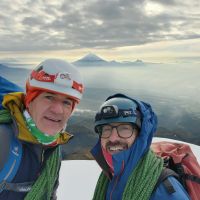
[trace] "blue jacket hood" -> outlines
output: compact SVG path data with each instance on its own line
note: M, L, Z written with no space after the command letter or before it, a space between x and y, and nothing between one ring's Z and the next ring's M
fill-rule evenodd
M130 174L133 170L141 158L149 149L152 141L153 135L155 133L157 126L157 118L150 105L150 104L140 101L131 98L122 94L116 94L111 97L111 98L118 97L122 97L130 99L137 103L138 106L141 113L141 127L140 132L132 146L128 149L119 153L112 155L113 164L114 168L114 177L119 175L121 174L120 181L118 184L118 186L113 194L118 198L115 199L121 199L118 197L122 195L122 194L128 178ZM97 143L93 149L92 148L91 152L96 160L103 170L108 176L109 172L109 168L103 156L101 148L100 139L99 139ZM108 193L111 192L112 186L112 179L108 187ZM123 169L123 173L120 172L122 172ZM111 174L110 177L111 179Z
M138 106L141 113L141 122L142 120L140 132L138 136L133 144L129 149L113 155L113 162L114 164L116 160L118 162L121 160L128 161L130 161L129 157L131 156L131 160L134 160L134 166L135 166L144 153L148 151L150 147L152 140L154 132L155 133L157 126L157 117L155 113L153 111L150 104L140 101L131 98L122 94L117 94L107 98L122 97L127 98L132 100L137 103ZM101 149L100 138L97 143L93 149L91 151L94 157L98 154Z

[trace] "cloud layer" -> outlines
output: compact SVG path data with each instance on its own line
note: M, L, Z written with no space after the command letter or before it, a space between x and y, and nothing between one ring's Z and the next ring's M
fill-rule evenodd
M178 40L182 40L200 38L200 14L199 9L200 5L200 1L190 0L192 1L171 0L167 1L163 0L153 0L149 1L141 0L87 0L83 1L79 0L75 1L63 0L58 1L54 0L15 0L15 2L8 0L0 0L0 7L1 10L0 15L1 20L0 23L0 51L22 51L67 50L86 48L109 49L118 47L139 45L159 41Z

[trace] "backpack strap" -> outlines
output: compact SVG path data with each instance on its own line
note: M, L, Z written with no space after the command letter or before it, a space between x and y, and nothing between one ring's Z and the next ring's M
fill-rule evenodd
M4 190L5 182L8 183L12 181L16 174L20 165L22 156L22 145L19 141L14 135L13 129L11 124L1 124L0 127L0 134L1 136L6 134L9 135L8 139L9 140L5 141L9 146L8 151L6 157L7 155L6 161L3 166L2 170L0 172L0 192L2 192ZM2 158L0 158L0 159L4 159Z
M158 179L158 180L154 188L154 192L160 184L163 183L164 186L168 192L168 193L173 194L175 192L176 192L173 186L169 180L168 179L169 176L172 176L178 179L179 179L179 175L175 172L172 170L168 168L164 168L161 173L159 178Z
M2 192L4 190L15 192L22 192L26 193L30 192L33 187L35 184L36 183L41 182L40 178L38 177L39 178L35 181L26 182L20 183L14 183L3 181L0 184L0 192ZM45 159L42 166L40 171L41 171L42 174L42 171L46 169L44 168L48 168L50 167L46 165L46 162L48 162L48 159L52 159L51 156L56 154L57 155L58 153L58 157L56 157L56 160L59 161L59 166L55 169L59 171L61 162L61 160L60 155L61 157L60 147L55 148L51 149L50 149L47 154L46 153ZM55 187L54 190L58 187L58 175L59 175L58 173L56 179L55 177L56 182L54 186ZM53 194L56 191L53 191L52 193ZM55 152L56 148L58 150ZM42 188L40 187L39 187L40 189ZM46 176L45 179L47 178ZM53 175L52 173L51 175Z
M197 183L200 184L200 178L194 175L188 174L184 174L183 177L185 180L189 180Z
M12 183L4 181L3 180L0 184L0 190L3 190L1 191L5 190L17 192L28 192L30 191L32 186L34 182L30 182L18 183Z

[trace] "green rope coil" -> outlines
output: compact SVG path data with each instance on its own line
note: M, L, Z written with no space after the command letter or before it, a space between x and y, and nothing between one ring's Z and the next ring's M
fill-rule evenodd
M9 123L13 120L12 119L11 115L9 111L5 109L1 109L3 110L0 110L0 123Z
M43 169L41 174L36 181L32 187L32 188L28 194L26 195L25 200L50 200L52 195L55 183L58 177L59 170L60 166L60 151L58 146L53 152L46 162L45 166Z
M155 186L163 168L163 160L156 157L156 155L151 151L149 151L140 161L130 175L127 182L122 196L122 200L149 200L153 190ZM107 188L108 188L109 180L103 172L102 172L98 180L95 190L93 198L93 200L102 200L106 198Z

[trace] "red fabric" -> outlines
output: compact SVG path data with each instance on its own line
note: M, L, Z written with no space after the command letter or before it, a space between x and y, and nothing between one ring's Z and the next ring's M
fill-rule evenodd
M189 145L181 143L163 142L155 142L157 143L152 143L151 147L154 152L158 155L165 158L166 157L172 157L175 164L176 163L181 163L184 169L184 172L187 174L193 175L199 177L200 179L200 165L199 165L197 160L191 149ZM193 181L187 180L186 183L189 194L192 200L199 200L200 188L200 184L197 183Z
M114 169L112 159L112 155L110 154L102 147L102 149L103 155L106 161L110 168L111 173L113 174L114 173Z
M56 93L55 91L51 91L46 89L42 89L34 87L31 87L27 82L26 87L26 93L24 101L24 102L26 109L31 101L32 101L39 95L43 92L50 92L58 94L62 94L63 95L62 93ZM72 107L72 111L73 111L75 107L78 102L74 99L69 97L73 102Z
M27 108L30 102L33 100L39 95L43 92L45 91L41 90L38 89L36 91L35 89L31 89L27 88L24 103L25 103L25 107Z

